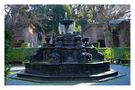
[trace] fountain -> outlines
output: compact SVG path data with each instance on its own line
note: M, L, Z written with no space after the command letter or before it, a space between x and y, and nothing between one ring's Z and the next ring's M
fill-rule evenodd
M68 78L68 80L71 79L78 79L82 78L82 79L99 80L117 76L118 74L118 72L111 69L110 66L110 62L104 60L104 55L98 51L95 47L91 47L85 44L88 44L88 40L84 40L83 42L80 33L76 32L75 33L74 25L74 21L69 19L65 19L65 20L60 21L59 27L59 31L60 35L56 37L54 41L55 41L54 45L49 47L44 46L41 48L39 48L39 49L35 55L31 56L29 62L25 63L25 71L17 74L17 77L22 78L34 77L44 79L57 79Z

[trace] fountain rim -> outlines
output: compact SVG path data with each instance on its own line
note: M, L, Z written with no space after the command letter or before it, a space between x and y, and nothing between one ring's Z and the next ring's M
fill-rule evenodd
M60 24L65 25L70 25L74 23L74 20L70 19L67 19L60 21Z

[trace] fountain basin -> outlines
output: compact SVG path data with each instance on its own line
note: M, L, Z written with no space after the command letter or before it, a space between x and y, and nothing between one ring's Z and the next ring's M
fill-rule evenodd
M97 74L102 72L109 71L110 69L110 63L108 62L97 62L97 63L81 64L54 64L50 63L52 64L40 63L26 63L25 67L26 65L25 72L28 73L42 74L55 75L79 75L88 74L86 75L92 74L90 75L95 74Z
M38 63L40 62L36 63L26 63L25 66L25 71L17 74L18 77L22 77L25 78L30 77L28 78L33 77L45 79L53 79L51 80L56 79L83 79L98 80L107 78L117 76L118 74L119 73L115 71L110 69L110 63L106 61L102 62L98 62L85 64L54 64Z

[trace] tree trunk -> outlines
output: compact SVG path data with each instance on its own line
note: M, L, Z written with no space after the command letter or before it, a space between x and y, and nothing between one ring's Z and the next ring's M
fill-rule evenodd
M112 33L110 27L109 29L110 25L109 27L109 22L106 22L105 28L107 29L104 30L104 34L105 42L106 47L112 47L113 45Z
M41 35L42 39L42 43L46 43L45 39L46 37L45 32L42 32Z

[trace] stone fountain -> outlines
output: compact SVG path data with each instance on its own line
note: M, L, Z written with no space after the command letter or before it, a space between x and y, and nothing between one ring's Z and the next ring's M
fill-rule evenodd
M117 76L118 74L118 72L111 69L110 66L110 62L104 60L104 55L98 51L95 47L92 47L88 45L88 40L86 40L82 41L82 37L81 37L80 33L76 32L74 28L74 21L72 20L66 19L59 22L59 33L60 35L55 38L53 47L48 45L50 44L46 44L49 46L43 46L43 47L38 49L36 54L30 57L29 62L25 63L25 71L17 74L18 77L21 78L27 78L34 77L42 79L61 79L65 78L72 79L81 79L79 78L85 79L96 80L100 80L108 78Z

